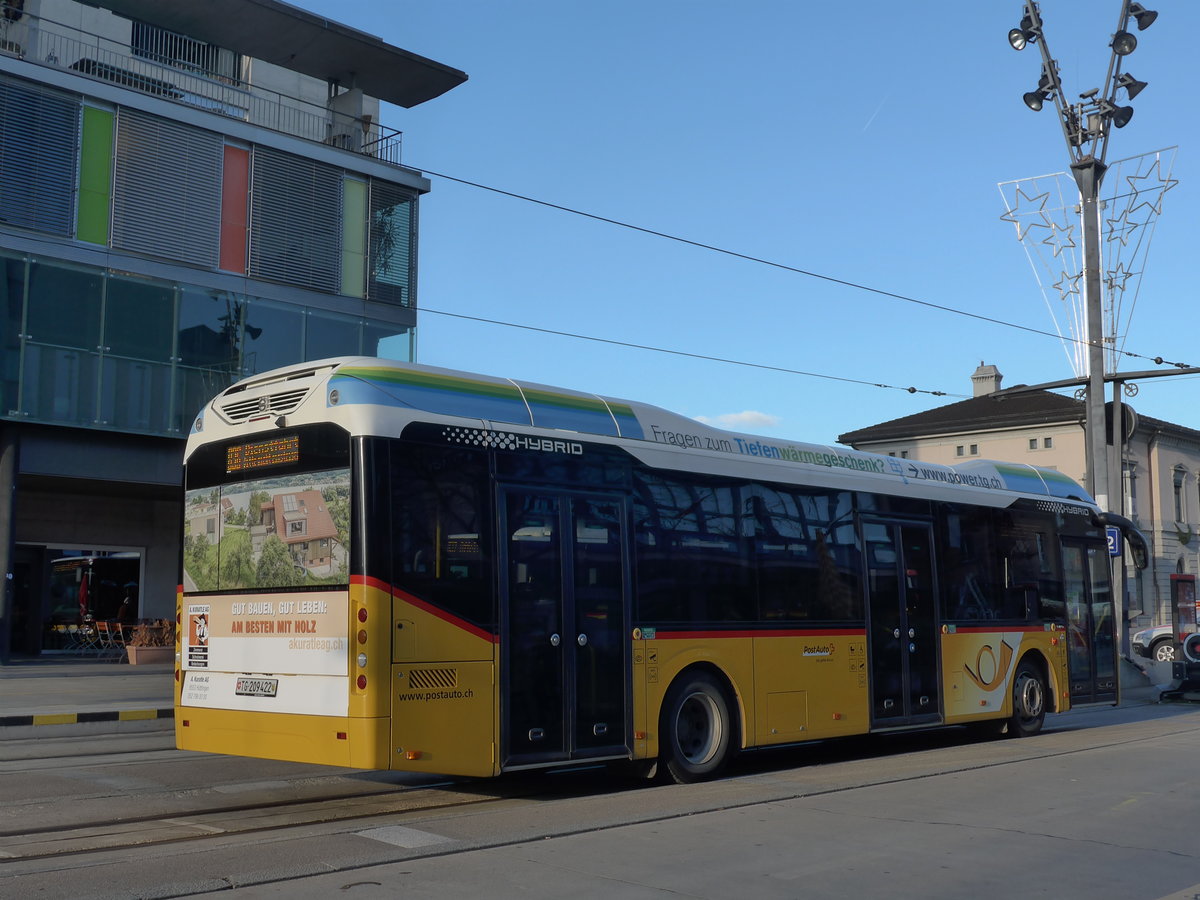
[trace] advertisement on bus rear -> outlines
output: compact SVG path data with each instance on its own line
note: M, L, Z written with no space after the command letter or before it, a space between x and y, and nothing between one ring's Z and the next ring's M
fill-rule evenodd
M348 669L348 594L342 591L209 596L185 602L182 656L184 668L253 673L345 675Z

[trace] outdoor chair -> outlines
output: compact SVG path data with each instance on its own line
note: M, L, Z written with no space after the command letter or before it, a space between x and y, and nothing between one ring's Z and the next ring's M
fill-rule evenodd
M111 623L107 621L97 621L95 625L96 633L96 648L101 658L111 658L115 661L119 661L123 657L125 650L125 641L121 627L119 623Z
M97 629L94 623L90 623L79 626L77 630L77 655L82 656L97 652L100 648Z

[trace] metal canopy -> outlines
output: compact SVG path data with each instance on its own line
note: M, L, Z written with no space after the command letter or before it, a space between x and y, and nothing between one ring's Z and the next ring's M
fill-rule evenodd
M320 79L336 81L345 88L357 87L369 96L409 108L436 97L468 80L466 73L388 44L380 38L275 0L83 0L90 4L146 23Z

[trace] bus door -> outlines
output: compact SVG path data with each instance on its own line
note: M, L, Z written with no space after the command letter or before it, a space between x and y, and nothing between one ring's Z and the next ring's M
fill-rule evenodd
M874 520L862 521L863 546L866 555L870 682L873 727L883 728L940 722L939 656L931 526Z
M501 629L503 668L501 700L502 758L508 768L559 760L627 756L629 678L624 510L621 500L552 491L507 489L503 491L504 595Z
M1068 629L1068 678L1072 704L1115 702L1117 698L1117 650L1113 604L1107 548L1104 544L1063 540L1063 573Z

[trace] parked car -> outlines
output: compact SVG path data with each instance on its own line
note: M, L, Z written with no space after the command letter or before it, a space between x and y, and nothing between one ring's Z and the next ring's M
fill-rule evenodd
M1173 661L1175 654L1175 644L1171 625L1163 625L1137 631L1131 636L1131 645L1134 652L1140 655L1159 662L1168 662Z

